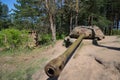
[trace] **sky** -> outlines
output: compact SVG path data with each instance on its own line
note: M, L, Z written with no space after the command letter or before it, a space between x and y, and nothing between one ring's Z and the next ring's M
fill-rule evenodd
M9 9L9 11L12 9L16 9L14 7L14 3L16 3L16 0L1 0L1 2L7 5Z

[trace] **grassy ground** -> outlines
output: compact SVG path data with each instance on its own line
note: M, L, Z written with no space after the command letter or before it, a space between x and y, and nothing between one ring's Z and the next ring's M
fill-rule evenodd
M12 50L4 51L0 52L0 80L32 80L32 74L33 74L38 70L42 69L44 65L44 64L47 60L47 58L43 57L41 52L46 48L37 48L33 50L26 49L22 50Z
M63 41L59 42L58 42L54 50L52 47L53 46L47 46L47 47L45 46L41 48L37 47L39 48L31 49L27 49L11 50L3 51L1 52L0 50L0 80L34 80L36 79L32 79L32 75L36 73L37 72L42 71L47 61L50 60L50 57L53 57L53 53L55 55L59 55L59 54L64 52L65 48L61 46L62 42ZM109 41L104 42L104 39L103 41L104 43L100 42L100 43L104 44L105 43L111 42L112 41L107 40ZM118 36L117 39L117 44L120 40L120 36ZM43 80L45 79L41 79L39 80ZM77 56L76 54L75 57ZM39 76L38 74L37 76Z

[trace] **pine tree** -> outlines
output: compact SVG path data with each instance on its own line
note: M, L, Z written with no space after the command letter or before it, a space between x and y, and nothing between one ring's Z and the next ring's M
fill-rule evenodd
M4 5L0 0L0 30L4 28L8 28L9 24L8 13L9 9L8 11L8 7L5 3Z
M40 8L39 4L40 6L39 2L37 2L33 0L17 0L17 4L14 5L16 9L14 10L17 21L19 21L21 24L21 21L24 25L22 26L25 26L27 28L35 29L35 24L39 18L40 14ZM25 25L28 24L30 25Z

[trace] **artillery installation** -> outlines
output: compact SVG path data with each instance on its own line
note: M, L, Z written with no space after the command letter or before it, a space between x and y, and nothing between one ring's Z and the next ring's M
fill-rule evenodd
M82 26L74 28L72 32L70 33L69 37L66 41L66 43L71 40L68 39L72 38L76 38L75 42L70 45L66 51L62 54L56 58L52 60L46 65L44 69L45 69L45 73L50 77L58 77L63 69L67 63L69 59L70 59L74 52L80 44L82 42L83 38L92 38L97 37L95 38L103 39L104 37L103 33L102 32L99 28L95 26L96 27L90 27L92 28L88 27L80 27ZM100 33L102 33L102 35L98 35L98 31Z

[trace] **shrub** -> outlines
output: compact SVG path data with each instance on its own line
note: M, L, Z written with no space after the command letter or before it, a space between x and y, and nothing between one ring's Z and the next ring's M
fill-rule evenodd
M58 33L57 34L56 38L59 40L60 39L64 39L66 35L63 33L62 34Z
M40 37L39 42L40 40L40 45L44 44L48 44L51 43L52 40L51 35L52 34L42 34Z
M28 32L24 30L21 31L17 29L7 29L0 31L0 47L3 47L8 49L17 48L23 46L28 40Z
M120 35L120 30L113 29L112 31L112 35Z

